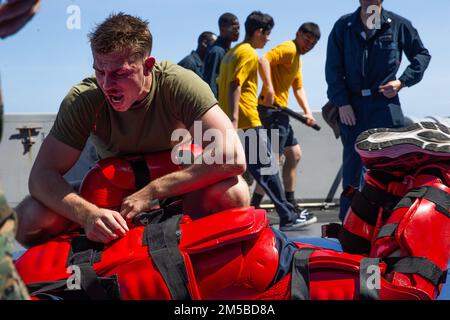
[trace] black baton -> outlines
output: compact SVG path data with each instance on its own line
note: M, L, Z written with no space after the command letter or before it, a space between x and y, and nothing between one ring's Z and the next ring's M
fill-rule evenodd
M274 103L274 105L277 109L284 113L285 113L290 116L306 125L307 125L307 119L302 115L292 110L287 107L283 107L276 103ZM315 124L312 126L310 126L314 129L320 132L321 128L319 125Z

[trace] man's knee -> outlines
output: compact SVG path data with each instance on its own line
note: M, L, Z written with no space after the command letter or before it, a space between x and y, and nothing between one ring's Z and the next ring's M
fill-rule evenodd
M190 215L192 219L196 219L218 212L233 208L249 206L250 202L250 196L248 186L247 184L241 176L236 176L222 181L187 195L183 199L184 212Z
M241 176L237 176L236 178L237 182L236 183L233 187L229 189L229 193L228 195L232 201L233 207L237 207L248 206L250 205L250 194L249 190L245 181Z
M240 176L234 176L236 177L229 178L214 185L208 188L207 192L206 201L211 201L212 203L217 205L217 210L219 211L237 207L248 206L250 202L250 198L248 186L244 179Z
M295 146L286 147L284 153L286 160L285 158L285 163L288 165L296 165L300 162L302 155L302 153L299 145L295 145Z
M24 246L29 247L42 243L48 240L50 237L60 233L68 228L71 222L62 216L52 211L35 199L28 195L15 209L17 216L16 240Z

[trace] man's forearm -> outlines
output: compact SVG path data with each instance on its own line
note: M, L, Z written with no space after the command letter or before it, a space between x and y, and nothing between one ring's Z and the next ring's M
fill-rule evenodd
M229 112L231 120L231 121L237 125L239 118L239 106L241 91L241 86L240 86L235 82L231 82L229 85Z
M305 90L303 88L299 88L299 89L294 90L294 95L298 103L302 109L305 114L311 114L311 112L308 100L306 94Z
M53 211L78 224L83 225L87 220L98 208L93 204L85 200L75 192L71 186L67 183L59 173L48 170L39 170L38 172L34 172L30 177L29 186L31 196L32 196Z
M406 70L403 73L399 79L405 86L410 87L420 82L422 79L427 68L428 68L431 58L431 57L427 51L426 53L417 55L412 59L411 64L407 66Z
M258 60L259 66L259 71L261 78L263 82L263 87L269 90L273 91L273 85L272 81L271 74L270 62L263 56Z
M181 195L200 189L204 188L213 184L234 176L242 174L245 169L245 164L213 164L209 165L205 164L193 164L187 168L167 175L159 178L153 181L139 192L147 198L150 199L163 199Z

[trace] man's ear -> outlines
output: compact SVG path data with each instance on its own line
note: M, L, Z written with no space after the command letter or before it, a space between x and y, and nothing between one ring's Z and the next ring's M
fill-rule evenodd
M144 62L144 73L147 77L150 74L156 62L156 61L155 57L151 56L150 56L146 58Z

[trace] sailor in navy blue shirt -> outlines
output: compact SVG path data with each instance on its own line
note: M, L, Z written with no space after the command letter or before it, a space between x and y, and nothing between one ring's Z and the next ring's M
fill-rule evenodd
M199 77L203 78L204 64L204 59L206 54L207 48L213 45L217 39L217 37L214 33L207 31L202 32L198 38L197 45L197 49L192 51L192 52L181 60L178 64L179 65L196 73Z
M203 79L208 83L216 98L218 98L218 89L216 80L218 76L221 62L226 53L231 48L231 43L237 41L239 37L240 25L237 17L231 13L224 13L219 18L218 25L219 23L220 35L214 45L208 48L204 63L204 70Z
M361 181L362 163L354 148L357 136L362 132L369 129L379 127L400 127L404 125L404 118L401 110L398 92L405 87L410 87L421 81L432 57L424 46L417 31L408 20L382 8L382 0L359 0L361 5L354 13L343 16L335 24L329 36L326 66L326 80L328 84L328 99L339 108L339 126L343 148L343 187L351 186L358 187ZM401 76L397 79L397 75L404 52L410 63ZM341 197L340 219L343 220L350 204L348 199Z

